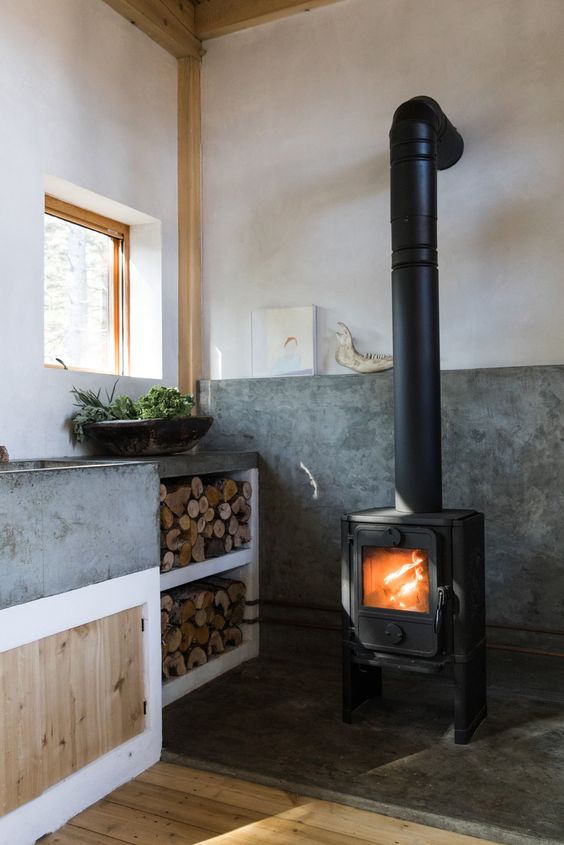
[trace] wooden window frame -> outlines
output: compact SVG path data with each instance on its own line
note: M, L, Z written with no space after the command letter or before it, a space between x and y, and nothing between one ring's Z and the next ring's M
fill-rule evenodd
M130 228L127 224L74 205L46 194L45 199L45 214L64 220L101 233L112 238L114 249L112 288L114 356L115 375L128 375L130 369ZM43 362L45 366L58 369L63 367ZM67 369L77 371L85 369L69 365Z

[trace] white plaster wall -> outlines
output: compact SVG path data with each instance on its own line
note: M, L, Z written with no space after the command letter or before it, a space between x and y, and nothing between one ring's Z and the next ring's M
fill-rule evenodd
M206 353L212 378L246 377L251 373L251 311L258 307L311 304L319 306L318 354L321 372L347 372L333 362L336 320L348 323L362 350L391 351L390 254L388 133L394 109L404 100L421 93L435 97L464 136L466 148L459 165L439 175L439 253L441 280L442 358L444 369L564 363L564 49L564 2L555 0L345 0L332 6L206 43L203 83L204 133L204 281Z
M73 453L65 418L72 412L71 386L112 386L114 377L49 370L43 367L43 199L45 175L56 176L156 218L162 223L162 246L163 382L170 385L177 382L176 60L99 0L2 0L0 23L0 323L0 444L6 444L12 457L57 456ZM137 397L155 380L122 378L119 390Z

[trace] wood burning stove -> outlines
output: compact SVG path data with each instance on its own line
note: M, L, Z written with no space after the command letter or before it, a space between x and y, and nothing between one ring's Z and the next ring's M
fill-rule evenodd
M382 668L387 667L434 674L451 667L455 691L455 743L467 743L486 713L484 555L484 515L471 510L442 510L442 495L436 191L437 171L454 165L463 153L462 138L433 99L419 96L403 104L395 113L390 136L391 160L392 272L394 347L394 377L396 508L371 510L344 515L342 523L343 683L343 718L350 723L354 709L367 699L382 694Z
M386 667L430 674L440 673L451 667L455 689L455 743L467 743L486 712L484 566L483 515L471 510L452 510L423 514L405 514L393 509L376 509L346 515L342 522L344 635L343 718L350 723L355 708L368 698L382 694L382 669Z

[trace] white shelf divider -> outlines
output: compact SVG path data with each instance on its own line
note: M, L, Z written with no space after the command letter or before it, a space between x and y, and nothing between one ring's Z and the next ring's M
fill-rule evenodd
M258 655L259 648L257 640L251 640L243 643L239 646L214 657L202 666L194 668L184 675L177 678L171 678L163 683L162 692L162 701L163 707L173 702L221 675Z
M253 563L254 559L254 551L250 548L233 551L225 555L198 563L193 563L181 568L176 568L160 575L161 592L189 583Z

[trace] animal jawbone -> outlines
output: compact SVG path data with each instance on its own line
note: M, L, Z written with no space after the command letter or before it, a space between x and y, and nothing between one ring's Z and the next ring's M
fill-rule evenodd
M360 373L364 373L384 371L393 367L393 356L380 353L361 353L355 348L350 330L345 324L339 323L341 330L336 333L339 345L336 354L336 360L340 365Z

